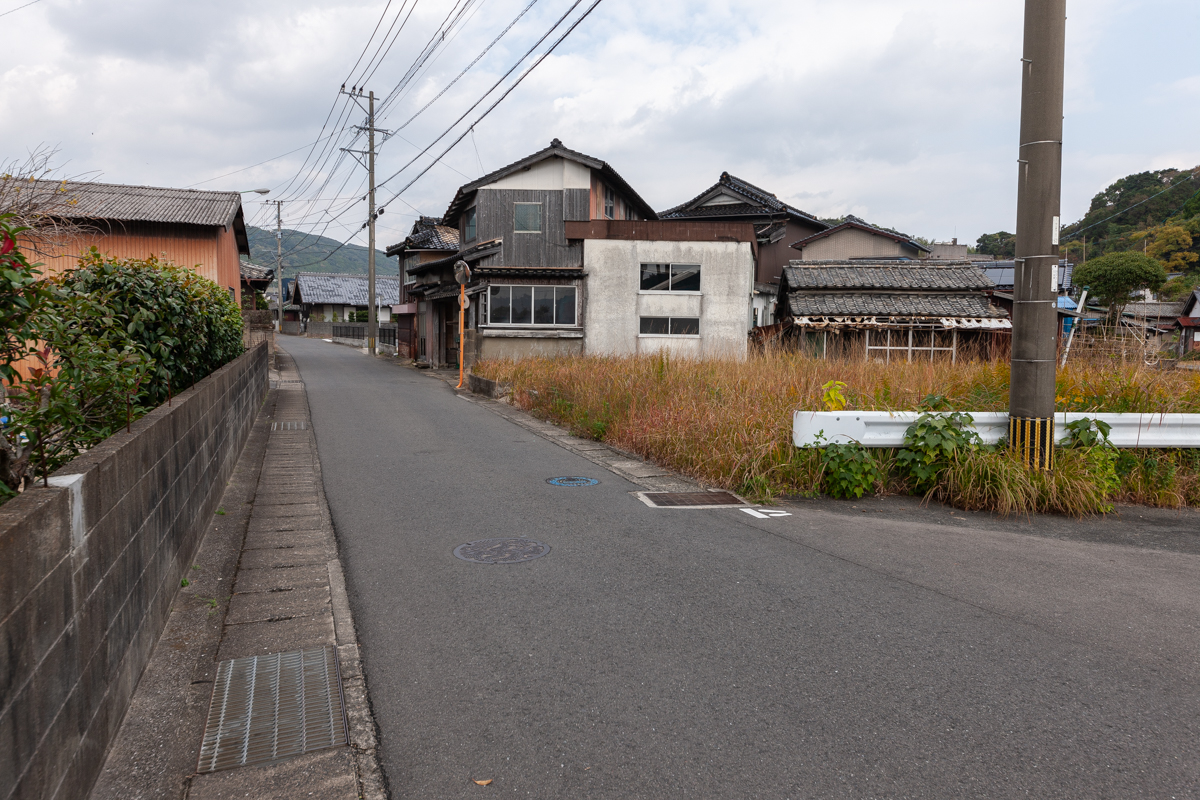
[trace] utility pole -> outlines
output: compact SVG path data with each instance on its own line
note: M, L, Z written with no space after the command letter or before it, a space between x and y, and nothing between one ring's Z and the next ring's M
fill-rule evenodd
M281 210L282 200L271 201L277 206L277 229L276 233L277 245L277 265L276 274L279 285L279 296L277 302L277 309L276 332L281 332L284 285L282 270L282 241Z
M357 157L366 155L366 163L359 159L359 163L367 168L369 180L368 203L368 222L363 226L368 228L368 316L367 348L370 355L376 355L378 331L378 311L376 299L376 219L382 211L376 212L375 160L376 153L375 142L375 132L388 133L375 127L375 94L371 90L367 95L367 120L368 148L366 152L345 148L341 149ZM364 93L362 87L353 87L348 93L343 85L340 92L348 95L357 103ZM356 126L360 131L364 128Z
M1030 468L1047 471L1053 468L1055 389L1057 353L1057 281L1059 250L1066 0L1026 0L1025 4L1015 276L1010 393L1009 443Z

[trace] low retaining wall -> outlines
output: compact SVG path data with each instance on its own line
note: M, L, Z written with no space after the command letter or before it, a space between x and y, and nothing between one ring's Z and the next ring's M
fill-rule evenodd
M171 604L210 523L268 389L268 345L264 342L133 424L131 432L117 433L51 476L52 488L30 488L0 509L0 798L85 798L103 765L104 758L167 619Z

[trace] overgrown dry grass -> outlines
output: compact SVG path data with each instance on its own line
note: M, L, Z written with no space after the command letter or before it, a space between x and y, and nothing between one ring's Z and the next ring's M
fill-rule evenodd
M885 365L860 361L825 361L785 352L770 352L744 361L671 359L664 354L632 357L533 358L519 361L486 361L475 364L475 374L511 385L516 404L570 427L579 434L607 442L714 485L734 489L757 498L818 491L822 481L820 462L814 451L796 449L790 441L793 410L822 410L822 385L831 380L845 381L849 407L867 410L913 410L930 395L942 395L952 409L975 411L1007 409L1009 373L1008 363L896 363ZM1079 515L1103 509L1087 471L1070 453L1061 458L1051 485L1023 487L1021 480L1034 482L1003 454L994 454L946 477L938 491L945 500L964 507L993 509L1007 513L1047 510ZM1104 412L1200 412L1200 374L1080 359L1058 373L1059 410ZM1198 463L1189 456L1176 453L1140 453L1114 494L1117 499L1163 506L1197 505ZM876 487L881 492L906 490L894 477ZM894 452L876 451L886 476ZM1146 459L1159 466L1140 465Z

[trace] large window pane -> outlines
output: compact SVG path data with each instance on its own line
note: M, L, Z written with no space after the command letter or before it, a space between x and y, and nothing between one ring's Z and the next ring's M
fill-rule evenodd
M576 292L575 287L557 287L554 289L556 300L555 322L559 325L576 325Z
M670 287L672 291L700 291L700 265L673 264L671 265L672 277Z
M669 318L661 317L640 317L640 333L645 334L657 334L664 335L669 333Z
M519 232L541 232L541 203L515 203L514 231Z
M673 335L699 335L699 318L670 318L670 333Z
M489 286L489 321L493 324L509 324L511 320L510 295L510 286Z
M670 266L666 264L641 264L641 272L640 289L644 291L667 291L670 287Z
M554 287L534 287L534 300L533 323L540 325L554 325Z
M533 295L532 286L512 286L511 290L512 294L512 324L532 324Z

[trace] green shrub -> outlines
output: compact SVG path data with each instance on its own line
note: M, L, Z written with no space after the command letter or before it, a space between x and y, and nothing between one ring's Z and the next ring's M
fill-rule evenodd
M149 407L157 406L243 353L241 312L229 294L211 281L189 270L151 258L145 260L108 258L93 247L80 261L77 267L56 279L59 298L80 295L99 298L113 316L122 320L129 339L154 360L154 370L140 389L140 399Z
M938 486L940 476L954 461L983 447L982 441L974 429L972 415L962 412L953 412L946 414L923 413L906 431L903 448L895 455L900 474L920 493L928 493Z
M877 483L883 479L884 474L869 449L857 442L831 443L821 449L821 461L824 489L830 496L840 499L861 498L864 493L871 493Z

